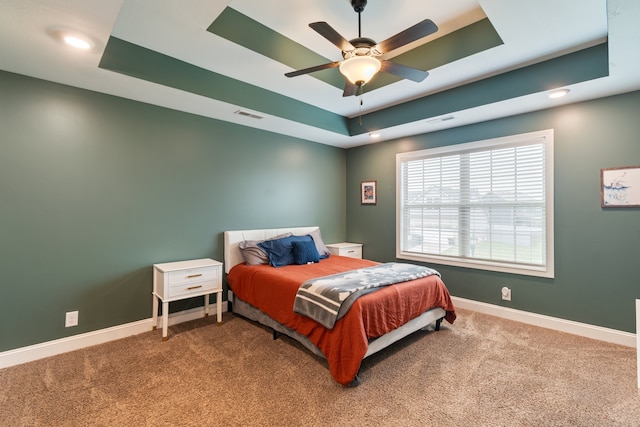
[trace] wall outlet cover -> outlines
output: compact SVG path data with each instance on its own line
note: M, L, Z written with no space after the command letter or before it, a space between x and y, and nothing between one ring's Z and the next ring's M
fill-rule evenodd
M78 311L74 311L70 312L67 312L65 318L65 327L69 327L76 326L78 325L78 321L79 313Z

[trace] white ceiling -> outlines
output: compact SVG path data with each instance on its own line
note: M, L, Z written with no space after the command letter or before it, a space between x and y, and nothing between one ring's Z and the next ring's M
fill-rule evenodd
M344 116L351 117L424 96L599 43L609 37L610 76L573 85L570 95L560 100L549 100L543 92L453 113L454 119L436 123L425 120L382 129L379 141L438 130L486 120L640 89L638 44L640 40L640 0L486 0L371 0L362 14L362 35L381 41L428 17L440 27L437 33L416 43L423 43L488 16L505 44L428 71L430 76L421 83L402 80L363 95L361 107L359 97L342 98L342 91L308 75L290 78L284 76L291 68L205 31L227 5L331 60L341 60L340 50L307 26L310 22L326 21L347 39L357 37L358 19L348 0L233 0L0 0L0 69L8 71L262 129L307 140L342 147L350 147L374 142L367 135L347 136L270 115L268 111L254 111L264 116L265 120L252 120L232 113L242 107L97 68L110 35L118 38ZM92 38L96 46L89 52L81 52L64 45L52 35L60 29L78 30Z

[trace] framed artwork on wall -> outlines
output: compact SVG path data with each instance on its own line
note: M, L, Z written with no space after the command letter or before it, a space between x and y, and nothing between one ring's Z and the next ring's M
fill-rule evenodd
M370 204L375 205L377 202L377 181L361 181L361 204Z
M612 207L640 207L640 166L632 166L628 167L605 168L601 169L601 205L603 208Z

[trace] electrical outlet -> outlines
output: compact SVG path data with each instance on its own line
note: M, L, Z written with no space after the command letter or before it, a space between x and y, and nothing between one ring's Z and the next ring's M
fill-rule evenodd
M501 292L502 300L509 301L511 301L511 289L505 286L506 287L502 287Z
M78 325L78 321L79 313L78 311L74 311L70 312L66 312L65 321L65 327L69 327L76 326Z

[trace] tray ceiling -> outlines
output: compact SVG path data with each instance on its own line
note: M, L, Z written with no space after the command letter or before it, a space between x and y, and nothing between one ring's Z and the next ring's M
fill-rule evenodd
M428 17L438 25L439 31L400 50L392 60L431 73L420 84L381 73L365 86L362 96L342 97L344 79L336 68L292 78L284 77L285 72L342 59L338 48L307 26L311 22L326 21L347 39L358 37L358 17L347 0L204 1L130 0L105 2L98 0L3 0L0 21L0 69L261 129L324 144L347 147L407 136L640 89L639 56L634 53L640 36L635 24L640 16L640 4L631 0L540 0L535 2L495 0L398 0L394 1L370 0L361 17L363 35L379 42ZM90 53L73 52L53 37L60 30L80 31L93 39L95 46ZM557 101L548 99L548 92L559 87L571 89L570 95ZM379 140L370 139L373 132L381 134Z

